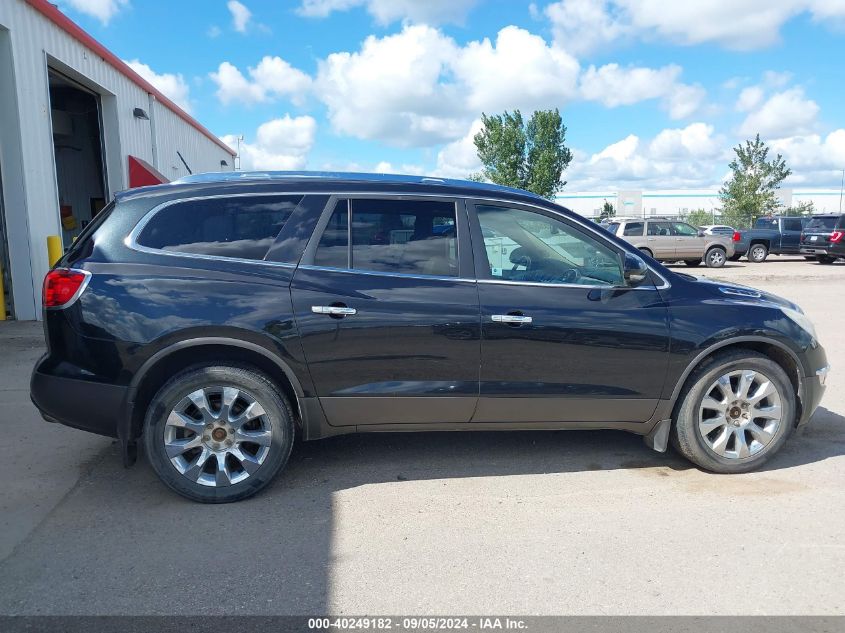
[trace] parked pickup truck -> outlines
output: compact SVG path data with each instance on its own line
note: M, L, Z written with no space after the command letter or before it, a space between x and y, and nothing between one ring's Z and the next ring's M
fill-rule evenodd
M810 218L804 217L769 216L758 218L752 229L745 229L738 231L739 240L734 243L735 249L733 260L737 260L744 254L750 262L759 263L765 261L769 254L800 254L800 241L802 230Z

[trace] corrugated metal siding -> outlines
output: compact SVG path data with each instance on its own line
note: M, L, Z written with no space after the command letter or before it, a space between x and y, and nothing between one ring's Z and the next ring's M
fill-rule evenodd
M61 234L60 230L51 126L47 69L48 64L102 95L106 156L110 194L126 187L128 176L127 156L131 154L155 165L150 121L134 118L133 109L139 106L155 117L160 172L171 179L187 173L175 153L178 148L195 173L232 168L233 158L220 147L159 103L153 103L154 113L150 113L150 101L148 93L21 0L1 0L0 5L0 24L10 31L18 113L4 113L2 121L17 118L23 146L24 183L4 181L4 188L23 187L29 221L29 242L32 264L32 285L28 288L18 280L14 285L18 318L33 318L40 312L36 307L40 299L32 296L32 288L39 288L48 267L45 243L49 234ZM24 209L7 209L7 213L21 213ZM220 160L225 160L230 167L221 169Z

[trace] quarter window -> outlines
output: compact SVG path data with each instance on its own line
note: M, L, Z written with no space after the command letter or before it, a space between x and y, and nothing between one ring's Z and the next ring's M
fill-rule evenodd
M672 226L674 234L680 236L697 236L698 230L694 227L686 223L682 222L674 222Z
M630 222L625 225L623 233L624 236L642 236L644 228L644 222Z
M440 201L361 199L339 202L318 244L314 259L314 265L347 268L379 272L441 276L458 276L456 215L454 202Z
M476 207L484 239L485 254L491 277L503 280L553 284L622 285L623 279L619 256L614 250L586 232L557 219L537 213L520 209L481 205Z
M181 253L208 255L221 257L262 260L300 200L299 196L249 197L215 198L180 202L167 206L156 213L142 230L137 240L138 244L146 247Z

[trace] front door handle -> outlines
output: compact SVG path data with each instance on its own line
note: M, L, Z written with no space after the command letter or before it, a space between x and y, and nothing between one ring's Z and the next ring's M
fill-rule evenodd
M324 314L332 316L341 317L355 315L358 311L354 308L343 306L331 305L329 306L312 306L311 311L316 314Z
M511 314L495 314L491 316L492 322L523 325L521 324L531 324L534 319L530 316Z

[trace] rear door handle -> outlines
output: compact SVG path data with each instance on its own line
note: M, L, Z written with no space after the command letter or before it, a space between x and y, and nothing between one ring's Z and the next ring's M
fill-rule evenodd
M333 306L312 306L311 311L316 314L324 314L334 316L349 316L357 314L357 309L345 306Z
M508 314L495 314L491 316L493 322L513 324L529 324L533 322L533 318L531 316Z

